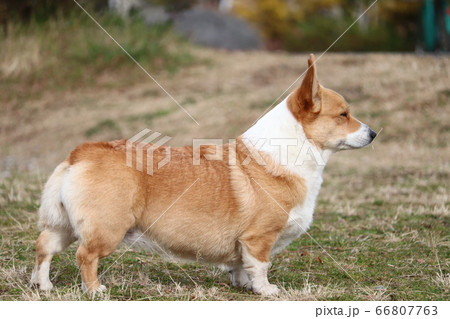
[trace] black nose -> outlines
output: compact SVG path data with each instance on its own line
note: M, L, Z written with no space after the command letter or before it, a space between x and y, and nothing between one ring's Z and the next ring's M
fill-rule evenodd
M371 139L372 137L372 141L377 135L377 133L371 129L368 130L370 130L370 134L369 132Z

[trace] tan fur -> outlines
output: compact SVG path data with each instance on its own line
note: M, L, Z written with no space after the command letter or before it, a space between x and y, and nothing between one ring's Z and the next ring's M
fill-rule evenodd
M75 222L80 239L80 246L77 252L77 260L80 266L82 278L89 290L95 291L100 285L97 279L98 260L112 253L122 241L128 229L137 229L144 232L151 226L146 235L177 257L221 264L233 265L240 262L242 245L259 261L268 262L272 245L285 225L288 217L266 193L256 184L255 180L288 211L303 200L305 187L301 178L291 175L282 167L276 164L265 154L260 155L265 159L267 166L260 166L253 160L247 165L228 166L226 161L207 161L203 156L217 152L214 146L201 147L201 166L193 165L192 147L172 148L172 161L151 176L137 170L125 166L125 140L109 142L87 143L78 146L67 159L72 168L83 167L75 206L79 208ZM237 163L241 163L251 153L238 138L236 147ZM44 232L38 241L38 264L51 257L41 253L40 242ZM155 163L164 157L165 152L163 148L154 153ZM172 203L198 178L197 182L171 207ZM228 159L229 145L223 145L223 149L224 159ZM159 218L168 207L167 212Z
M86 143L77 148L68 159L71 165L85 165L86 179L80 192L81 202L77 205L86 207L86 213L82 215L85 223L90 219L98 219L99 225L89 225L89 232L82 235L86 245L106 256L120 243L127 230L136 228L143 232L198 178L198 182L153 225L148 235L180 258L205 260L216 263L233 263L239 259L238 241L247 245L263 260L268 259L272 243L286 222L288 216L284 213L267 213L279 210L276 203L261 190L252 179L257 180L271 194L277 198L287 211L300 202L303 185L300 178L292 176L266 156L267 167L260 166L253 161L247 166L238 165L230 167L225 161L206 161L203 155L216 153L215 146L201 147L201 165L193 165L192 147L172 148L172 161L160 169L152 176L125 166L125 141L115 141L111 143ZM239 139L236 149L238 163L242 161L250 154ZM154 153L155 163L164 157L164 150L158 150ZM223 147L224 158L228 158L228 144ZM106 245L107 248L93 248L93 246ZM112 233L117 239L110 238ZM102 233L106 229L108 234ZM241 187L245 187L244 193Z
M79 240L77 259L84 285L90 292L101 291L104 287L98 282L97 271L99 260L113 253L129 231L145 233L146 238L155 242L164 250L177 257L228 265L234 272L233 282L242 285L252 281L255 292L266 294L276 293L278 289L267 281L268 262L273 245L287 224L288 212L304 202L307 191L305 180L275 162L268 154L248 148L242 139L238 138L235 143L219 146L201 146L200 151L200 165L193 165L193 148L189 146L171 148L171 161L159 169L155 165L166 156L166 147L157 148L153 154L153 175L147 174L145 164L142 172L136 169L136 160L134 155L133 167L126 167L126 140L107 142L84 143L73 150L68 159L57 168L48 181L44 190L40 218L43 231L37 241L36 262L32 282L50 289L51 285L48 279L48 269L52 256L66 248L75 238ZM340 95L319 85L312 56L309 62L310 67L300 88L289 97L288 106L294 116L303 126L307 137L322 147L326 147L328 141L357 130L361 124L350 116L343 118L340 113L348 111L348 106ZM255 151L264 161L266 165L260 165L253 158L247 165L242 164ZM220 147L224 160L206 160L207 155L216 154ZM236 165L228 165L230 152L236 159ZM144 159L148 155L144 149Z

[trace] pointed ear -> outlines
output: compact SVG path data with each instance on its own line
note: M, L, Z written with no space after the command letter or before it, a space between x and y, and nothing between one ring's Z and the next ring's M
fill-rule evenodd
M297 91L297 95L298 103L302 106L304 110L308 110L311 112L316 113L320 112L321 108L321 90L317 75L314 55L310 53L310 57L308 61L308 69L302 83L300 87Z

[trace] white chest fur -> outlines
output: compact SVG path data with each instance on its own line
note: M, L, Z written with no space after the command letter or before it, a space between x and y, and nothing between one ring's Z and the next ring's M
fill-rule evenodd
M322 181L321 175L318 175L315 179L307 183L307 193L304 202L293 208L289 213L289 218L286 226L278 238L272 249L271 255L279 252L292 242L293 240L297 238L308 230L313 220L313 216L315 207L316 199L319 192Z
M272 254L279 252L291 242L305 232L311 226L316 201L322 182L322 173L326 163L331 155L330 151L321 151L308 140L300 123L294 118L287 105L287 99L286 99L269 112L253 126L243 134L244 142L248 143L253 146L258 145L258 150L267 153L272 157L274 161L287 168L291 173L302 177L305 181L307 190L304 202L293 208L289 213L289 219L285 228L279 236L272 250Z

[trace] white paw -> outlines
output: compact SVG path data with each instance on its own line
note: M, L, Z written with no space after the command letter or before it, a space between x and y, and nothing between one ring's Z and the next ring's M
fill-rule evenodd
M53 288L53 284L48 280L46 281L45 281L39 284L39 289L43 291L48 291L52 289Z
M269 284L261 287L256 288L253 288L253 291L258 294L260 294L264 296L274 296L279 294L280 293L280 289L275 285L273 284Z
M96 290L96 292L102 293L106 291L107 290L106 286L102 285L100 285Z
M34 270L31 276L30 283L32 285L37 285L39 283L38 280L37 275L35 271Z
M234 271L236 272L231 272L230 274L232 285L235 287L240 287L250 289L251 285L251 282L246 273L242 271Z
M88 289L84 282L82 284L82 291L85 293L89 292L94 294L97 293L102 293L106 291L107 290L106 286L102 285L100 285L96 288L92 289Z
M232 283L233 287L246 288L244 289L250 290L251 288L251 282L250 280L244 281L239 281L233 280Z

